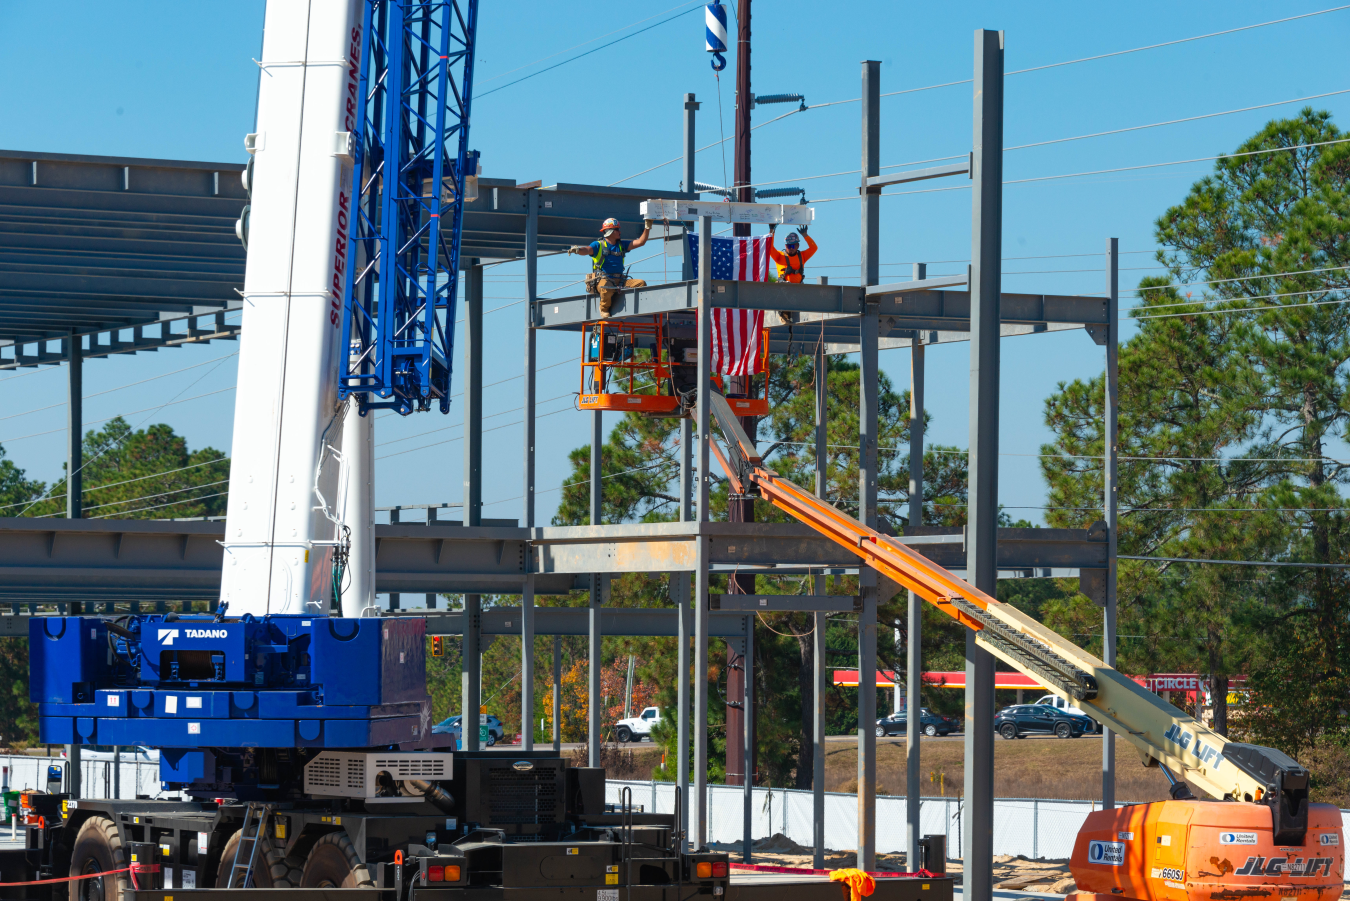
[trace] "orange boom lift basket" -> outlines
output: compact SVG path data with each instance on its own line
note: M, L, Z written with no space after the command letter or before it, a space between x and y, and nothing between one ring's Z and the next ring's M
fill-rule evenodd
M681 404L672 387L673 370L694 364L693 359L678 361L672 358L672 344L666 332L665 316L650 322L599 321L584 324L582 332L581 383L577 408L584 410L631 411L664 415L681 414ZM769 413L768 384L770 365L768 328L761 334L760 351L762 394L757 397L728 397L727 402L737 416L765 416ZM712 380L722 392L724 383L723 376L713 375ZM653 393L639 393L653 388Z

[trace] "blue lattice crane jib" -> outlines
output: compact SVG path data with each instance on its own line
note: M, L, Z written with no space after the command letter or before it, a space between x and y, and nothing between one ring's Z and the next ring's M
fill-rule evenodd
M364 3L360 73L354 98L356 143L343 333L349 337L350 351L339 381L340 396L358 395L362 409L389 408L403 414L430 409L434 401L443 413L449 411L459 264L464 202L476 193L479 154L468 146L478 0L368 0Z

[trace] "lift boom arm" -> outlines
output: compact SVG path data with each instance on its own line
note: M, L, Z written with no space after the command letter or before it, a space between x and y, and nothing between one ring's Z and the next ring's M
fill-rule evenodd
M1090 716L1134 744L1147 764L1161 763L1215 799L1262 800L1268 796L1279 821L1282 795L1306 796L1307 771L1277 750L1229 741L1111 667L1008 604L1001 602L901 543L886 537L767 468L722 395L710 390L710 409L726 440L726 451L716 455L742 493L754 493L857 555L863 562L902 588L912 591L976 633L977 643L1017 670L1042 682L1055 693L1074 700ZM1297 797L1288 799L1297 810Z

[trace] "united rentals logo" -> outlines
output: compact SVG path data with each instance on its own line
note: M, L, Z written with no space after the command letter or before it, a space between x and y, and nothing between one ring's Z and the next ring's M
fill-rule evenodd
M1326 833L1320 835L1319 838L1320 844L1324 846L1339 846L1339 835L1335 833Z
M1088 859L1090 863L1108 866L1122 866L1124 862L1126 845L1122 842L1096 841L1091 841L1089 845Z
M1225 832L1220 834L1220 845L1253 845L1257 844L1258 838L1257 833L1253 832Z
M1291 863L1287 859L1273 858L1267 859L1260 856L1249 856L1241 868L1236 871L1234 875L1253 876L1309 878L1321 875L1329 877L1333 859L1317 857L1308 859L1297 858Z

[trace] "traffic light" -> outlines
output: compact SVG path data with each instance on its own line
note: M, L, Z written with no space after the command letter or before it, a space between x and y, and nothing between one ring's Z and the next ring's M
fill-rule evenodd
M432 657L441 657L445 656L444 641L444 636L432 636L431 641L431 653Z

